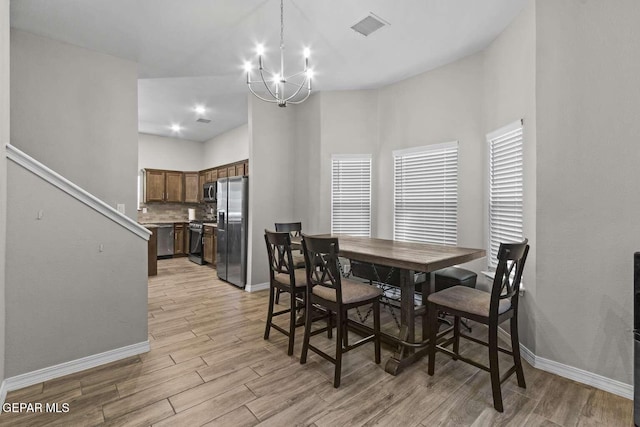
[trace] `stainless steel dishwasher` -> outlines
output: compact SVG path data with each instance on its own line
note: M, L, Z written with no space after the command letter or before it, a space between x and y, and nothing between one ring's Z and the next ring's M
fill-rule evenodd
M157 256L159 257L173 255L174 253L174 229L173 224L158 224L157 233Z

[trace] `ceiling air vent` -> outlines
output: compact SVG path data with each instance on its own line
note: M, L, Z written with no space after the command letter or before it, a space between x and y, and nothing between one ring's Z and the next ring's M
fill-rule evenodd
M390 24L386 21L372 13L369 14L369 15L351 27L355 31L365 36L366 37L377 30L385 26Z
M207 124L211 122L211 119L202 118L198 118L196 121L200 123L204 123Z

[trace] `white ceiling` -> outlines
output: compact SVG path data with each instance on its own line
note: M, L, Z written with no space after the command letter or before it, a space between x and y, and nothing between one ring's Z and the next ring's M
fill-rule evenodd
M13 27L139 62L139 132L203 141L247 122L247 91L243 69L244 61L255 59L255 43L265 43L267 64L277 61L279 37L279 0L11 0L11 23ZM285 43L287 52L286 67L296 72L302 64L301 54L303 46L310 46L315 90L363 89L379 87L440 66L483 49L509 24L525 4L524 0L285 0ZM365 38L349 28L371 12L387 21L391 24ZM210 124L196 123L195 104L205 104ZM170 130L171 123L180 123L184 128L178 135Z

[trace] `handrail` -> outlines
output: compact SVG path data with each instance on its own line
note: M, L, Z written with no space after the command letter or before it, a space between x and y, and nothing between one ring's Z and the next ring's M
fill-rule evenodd
M21 166L70 195L92 209L137 235L145 240L149 240L151 232L147 229L91 194L46 166L10 144L6 144L6 157Z

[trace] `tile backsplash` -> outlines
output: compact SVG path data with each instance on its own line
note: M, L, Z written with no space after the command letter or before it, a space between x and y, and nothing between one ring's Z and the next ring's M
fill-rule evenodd
M170 221L188 221L188 208L196 208L196 219L207 221L211 221L215 220L216 204L193 204L171 203L141 203L137 218L139 222ZM147 213L143 213L143 208L147 209Z

